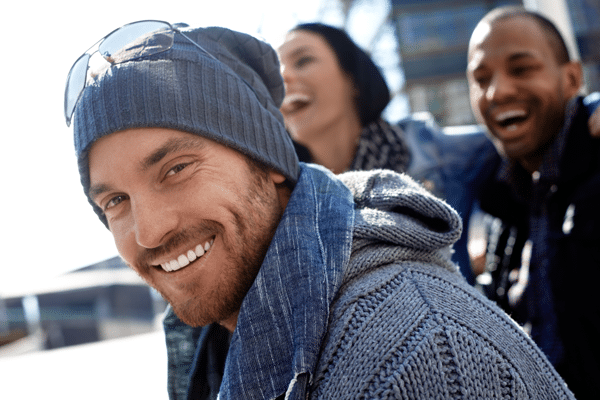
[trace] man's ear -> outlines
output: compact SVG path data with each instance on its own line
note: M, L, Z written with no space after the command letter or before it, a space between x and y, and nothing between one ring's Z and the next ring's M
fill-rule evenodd
M282 208L285 209L289 200L291 196L292 189L289 185L285 184L287 179L281 174L270 169L269 174L270 178L275 185L279 202Z
M281 174L271 169L269 172L269 175L272 181L277 185L282 183L287 179Z
M561 66L563 73L563 90L567 100L578 94L582 87L583 79L583 73L581 64L577 61L570 61Z

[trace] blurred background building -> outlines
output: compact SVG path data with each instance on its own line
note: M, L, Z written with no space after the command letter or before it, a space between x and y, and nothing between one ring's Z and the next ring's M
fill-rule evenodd
M118 256L99 263L82 268L48 281L41 285L29 287L26 291L0 293L0 356L13 356L39 350L47 350L117 338L155 331L160 325L160 318L167 304L154 290L150 288L130 269L125 265Z
M567 0L568 9L579 55L584 67L584 71L588 92L600 91L600 0Z

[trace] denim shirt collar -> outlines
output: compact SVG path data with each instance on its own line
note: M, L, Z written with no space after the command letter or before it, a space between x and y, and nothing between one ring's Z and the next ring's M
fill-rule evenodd
M329 316L329 307L342 283L344 273L350 257L354 219L354 201L350 190L325 169L313 165L301 164L301 173L258 275L253 285L245 298L241 308L229 351L219 398L226 399L263 398L273 399L286 393L286 398L303 398L306 387L312 380L312 374L317 363L321 343L326 333Z

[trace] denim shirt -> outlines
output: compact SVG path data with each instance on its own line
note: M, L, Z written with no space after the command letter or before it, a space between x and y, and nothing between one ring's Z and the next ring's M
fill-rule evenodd
M485 126L475 125L439 128L430 112L414 113L397 123L403 130L410 149L411 161L406 172L413 178L421 183L434 194L447 201L461 216L465 228L461 237L455 244L452 260L457 263L462 274L472 286L476 281L470 265L470 260L467 248L468 240L468 229L473 212L478 209L478 196L487 175L497 156L497 151L487 135ZM585 97L583 102L591 116L600 103L600 93L595 92Z

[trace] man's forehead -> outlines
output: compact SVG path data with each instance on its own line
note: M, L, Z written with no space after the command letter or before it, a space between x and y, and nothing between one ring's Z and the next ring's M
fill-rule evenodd
M490 33L491 27L489 23L479 23L474 30L471 36L469 44L469 55L473 51L474 47L481 43Z
M552 52L547 39L538 24L531 18L524 16L510 16L491 22L493 23L485 22L479 24L474 31L470 42L468 59L470 64L469 69L474 65L479 64L485 56L492 55L497 56L501 56L510 60L517 59L529 56L533 57L538 56L552 56Z
M130 128L114 132L97 139L91 148L104 141L114 141L112 142L126 141L137 142L142 147L146 144L172 141L176 141L193 144L194 143L213 142L212 140L197 134L180 130L167 128L155 127L141 127L137 128Z

